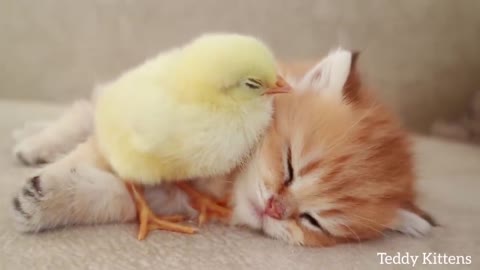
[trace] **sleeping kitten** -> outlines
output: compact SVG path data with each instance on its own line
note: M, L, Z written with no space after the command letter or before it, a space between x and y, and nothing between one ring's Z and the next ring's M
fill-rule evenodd
M414 236L425 235L434 224L430 217L415 205L413 164L407 135L398 122L384 107L371 97L360 81L355 69L356 54L341 49L332 53L302 76L298 76L299 69L288 71L290 80L295 89L294 93L276 97L274 120L263 141L247 164L227 176L196 181L197 187L218 197L232 193L233 224L245 225L292 244L315 246L326 246L344 242L365 240L382 236L385 230L396 230ZM136 215L133 203L122 181L110 172L108 166L98 155L94 141L88 139L91 129L91 105L84 102L73 106L60 120L21 140L15 151L16 156L26 164L57 160L38 171L25 185L13 200L12 208L19 230L33 232L73 224L86 224L131 221ZM163 185L147 189L147 197L155 211L164 214L182 213L194 217L195 211L189 207L187 197L173 186Z
M357 54L339 50L331 54L295 83L296 94L289 96L283 95L275 99L275 114L273 122L254 158L237 178L234 190L234 222L263 230L267 234L294 244L325 246L341 242L356 241L375 238L383 235L386 229L398 230L414 236L423 235L431 229L434 221L415 205L413 164L408 137L395 118L377 101L371 97L361 82L355 67Z

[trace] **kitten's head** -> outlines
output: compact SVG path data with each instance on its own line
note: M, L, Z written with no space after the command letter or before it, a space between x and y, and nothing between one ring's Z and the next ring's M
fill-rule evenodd
M235 184L234 195L234 222L263 230L267 235L297 244L315 246L326 246L341 242L356 241L374 238L382 235L387 228L415 235L426 233L431 227L429 217L415 206L413 165L407 135L398 122L383 106L371 98L361 84L355 68L357 54L347 51L339 50L332 53L300 78L291 83L295 88L294 93L276 97L274 120L262 144Z

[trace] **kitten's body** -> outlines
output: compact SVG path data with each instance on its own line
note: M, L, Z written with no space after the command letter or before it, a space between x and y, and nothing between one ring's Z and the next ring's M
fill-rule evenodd
M420 235L428 232L431 226L423 212L415 207L413 166L407 136L394 117L380 104L368 95L355 72L355 54L337 50L303 76L290 81L296 88L295 93L276 98L274 120L262 143L243 168L239 168L227 176L196 181L197 187L220 197L232 193L233 224L243 224L290 243L317 246L331 245L339 242L356 241L378 237L387 229L399 230L412 235ZM85 224L128 221L135 219L135 209L127 191L120 180L108 171L108 167L98 155L94 142L88 140L64 157L40 170L39 176L30 179L14 201L13 207L16 220L22 230L35 231L78 223ZM172 187L166 185L147 189L147 196L157 212L169 214L181 212L194 215L194 211L189 207L184 194ZM36 160L28 150L34 146L38 149L45 148L50 151L35 151L39 153L52 153L52 146L38 138L55 136L53 130L75 129L76 124L63 120L24 140L16 154L23 160ZM67 136L56 138L72 148L86 138L90 130L77 130L77 137ZM73 108L63 118L80 119L79 111L88 122L92 114ZM288 73L299 73L298 69Z

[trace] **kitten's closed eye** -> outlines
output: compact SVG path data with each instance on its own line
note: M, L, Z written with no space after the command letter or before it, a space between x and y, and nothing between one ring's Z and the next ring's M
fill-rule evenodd
M291 149L292 148L288 147L285 160L286 164L286 169L284 183L285 186L289 186L293 181L294 177L294 170L292 165L291 156Z
M301 214L300 214L299 218L305 220L311 225L316 228L320 230L326 235L330 236L331 235L329 231L324 228L318 221L318 220L308 213L303 213Z

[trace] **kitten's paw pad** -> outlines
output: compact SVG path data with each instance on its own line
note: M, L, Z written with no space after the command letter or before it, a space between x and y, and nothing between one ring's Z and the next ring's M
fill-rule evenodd
M18 231L25 232L38 232L47 229L53 228L64 224L65 217L70 210L65 208L71 199L71 191L61 184L55 176L43 170L42 174L28 179L13 199L10 207L15 227Z
M28 180L25 186L23 187L22 191L22 195L34 198L38 200L40 200L43 196L42 188L40 184L40 176L34 176Z
M414 237L422 237L428 235L431 231L433 227L431 223L425 219L418 215L412 212L403 209L398 211L397 217L398 219L397 224L394 228L394 230L398 231L404 234Z
M20 231L27 232L33 232L42 229L40 222L42 219L42 208L44 193L44 191L41 185L41 180L40 176L36 176L29 179L16 196L13 198L11 208L12 206L13 217L16 224L16 228Z

